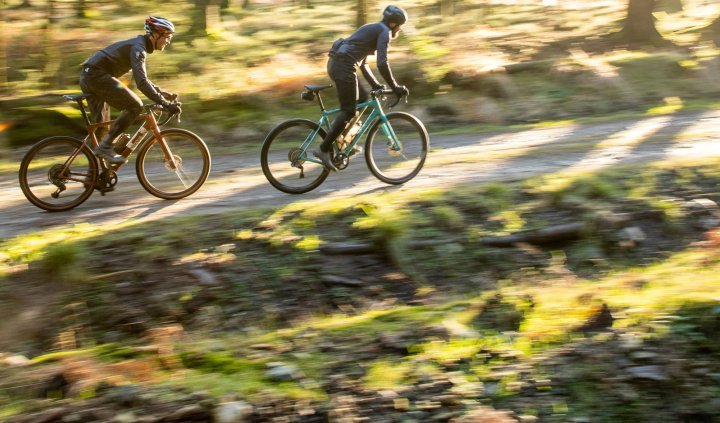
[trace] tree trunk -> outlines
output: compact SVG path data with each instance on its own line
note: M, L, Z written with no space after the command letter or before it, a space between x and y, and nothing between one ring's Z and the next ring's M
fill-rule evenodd
M209 1L207 0L195 0L192 15L192 22L188 31L189 33L189 39L207 36L207 8Z
M627 14L622 31L620 33L623 40L632 44L644 44L655 45L666 44L666 40L662 36L657 30L655 26L655 18L652 14L655 6L656 0L628 0Z
M60 49L55 43L54 39L55 29L57 23L56 12L56 0L48 0L46 7L47 22L43 32L43 48L45 61L42 76L47 88L52 89L62 84L62 55Z
M703 29L704 36L712 40L716 46L720 47L720 17L718 17L710 24Z
M441 0L440 3L440 15L443 16L453 16L455 13L455 5L456 1L454 0Z
M356 25L358 28L368 23L368 19L369 1L371 0L357 0L357 10Z
M9 88L7 76L7 63L6 42L6 38L4 28L4 26L0 26L0 93L9 93Z
M84 0L78 0L76 6L76 17L82 19L86 17L86 1Z

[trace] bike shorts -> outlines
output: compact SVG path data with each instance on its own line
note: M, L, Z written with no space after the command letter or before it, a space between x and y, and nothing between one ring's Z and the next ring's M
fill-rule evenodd
M141 109L143 104L139 97L119 80L101 69L86 65L83 65L80 78L80 86L83 92L90 95L88 99L92 120L96 122L109 119L109 111L106 105L107 104L118 110L123 111L129 109Z

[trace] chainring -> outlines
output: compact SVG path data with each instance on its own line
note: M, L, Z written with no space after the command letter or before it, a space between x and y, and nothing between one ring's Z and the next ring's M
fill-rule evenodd
M95 184L96 188L102 191L108 191L113 190L118 181L117 173L111 169L105 169L99 174Z
M333 159L333 163L337 169L342 170L344 170L349 164L349 156L343 153L338 153Z

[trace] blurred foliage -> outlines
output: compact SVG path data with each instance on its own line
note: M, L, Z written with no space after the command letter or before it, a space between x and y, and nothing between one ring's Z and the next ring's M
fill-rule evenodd
M717 51L696 28L708 25L713 16L702 13L713 10L706 0L684 0L683 9L658 19L657 28L676 48L665 50L630 51L607 35L619 29L627 8L623 2L607 0L586 3L559 1L463 1L449 8L434 0L408 0L403 3L412 20L393 43L390 56L397 79L411 89L414 108L427 110L424 117L436 128L457 123L517 123L574 118L580 116L642 111L665 105L666 99L675 98L675 109L713 100L720 94ZM311 6L289 0L231 1L225 9L207 5L204 15L205 32L197 32L197 3L175 0L155 6L151 12L136 0L88 3L83 13L76 13L74 2L60 2L34 1L22 8L19 0L3 4L4 67L8 71L2 84L0 122L4 122L11 145L22 145L47 136L76 132L76 126L65 121L56 126L36 109L59 104L61 99L47 92L76 92L79 65L92 53L110 42L142 33L142 21L147 13L170 17L179 30L168 50L148 57L149 77L165 90L181 93L188 124L204 126L203 133L225 140L255 140L280 118L317 110L297 99L303 84L327 82L325 71L326 52L333 40L351 33L357 21L355 2L313 1ZM385 3L369 2L369 21L377 19ZM122 78L132 86L130 75Z
M614 375L626 344L668 349L675 358L717 354L717 289L720 262L715 248L694 228L691 213L670 213L679 230L669 231L655 224L655 213L632 223L646 228L649 241L631 249L619 245L616 232L603 225L594 226L585 237L545 247L522 245L502 249L482 245L482 239L555 224L652 210L674 188L691 187L717 201L717 160L702 163L619 167L605 172L564 175L561 184L548 179L503 184L454 186L448 189L414 190L294 204L277 210L251 210L212 216L193 216L148 224L132 224L101 234L91 227L44 231L6 241L0 252L5 268L29 262L28 273L16 270L2 279L2 285L26 283L36 262L62 272L71 267L82 268L95 283L66 286L68 302L82 297L87 312L76 315L73 325L91 327L97 347L36 357L35 363L47 363L92 353L106 362L143 357L133 325L122 322L123 309L142 304L151 322L174 320L182 322L193 335L177 343L183 378L166 371L156 374L155 384L209 391L215 397L230 394L251 397L268 393L294 399L327 402L327 392L317 383L343 372L356 374L365 388L402 390L450 373L454 390L481 391L496 406L527 410L529 398L537 399L535 414L594 416L608 422L647 414L658 402L624 399L604 375ZM317 250L333 240L372 242L402 238L402 248L393 252L376 249L376 267L329 259ZM602 303L608 305L616 317L612 334L585 334L585 329ZM319 286L318 271L332 269L360 285ZM547 410L543 395L524 397L523 386L547 379L556 381L543 386L556 402ZM269 365L297 370L306 379L281 381L268 377ZM140 263L117 284L108 273L127 260ZM197 269L211 270L217 280L205 286L186 276ZM416 277L410 281L384 259L395 253ZM387 303L363 304L367 282L369 291L385 292ZM137 260L150 246L164 252L148 261ZM447 243L411 247L413 240L448 239ZM37 242L63 236L64 242L39 255L48 246ZM400 300L407 287L423 305ZM566 193L573 201L552 201L558 192ZM661 399L668 392L658 387L652 394ZM108 333L115 333L116 342L102 343ZM705 394L701 387L682 398ZM558 362L564 351L579 351ZM328 312L326 302L339 304ZM319 248L308 248L306 238Z

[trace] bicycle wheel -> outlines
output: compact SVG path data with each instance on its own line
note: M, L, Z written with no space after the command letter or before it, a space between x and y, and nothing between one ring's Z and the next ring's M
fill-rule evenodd
M71 137L59 136L44 139L33 145L22 160L19 172L19 184L24 195L33 205L48 211L63 211L71 209L81 204L92 194L96 178L98 174L98 162L92 151L79 140ZM70 162L68 167L64 166L75 153L77 154Z
M316 188L327 178L329 171L316 159L312 155L311 148L319 148L319 143L312 147L315 140L311 140L311 145L304 154L300 146L317 132L316 138L320 143L324 139L326 132L323 128L319 128L317 123L304 119L293 119L284 122L272 129L265 139L261 152L261 165L263 172L268 180L274 187L283 192L293 194L299 194L308 192ZM310 156L314 161L308 160Z
M202 139L190 131L179 129L169 129L160 131L160 135L167 145L176 163L175 168L167 158L159 142L153 137L144 142L139 151L136 161L136 172L140 183L146 191L155 196L164 199L181 199L197 191L203 184L209 175L211 164L211 158L208 148Z
M410 180L418 174L424 164L429 146L429 137L424 125L415 117L405 112L391 112L386 115L389 125L397 137L398 145L393 144L388 128L383 121L377 120L369 130L365 146L365 154L366 162L372 174L382 181L389 184L401 184Z

